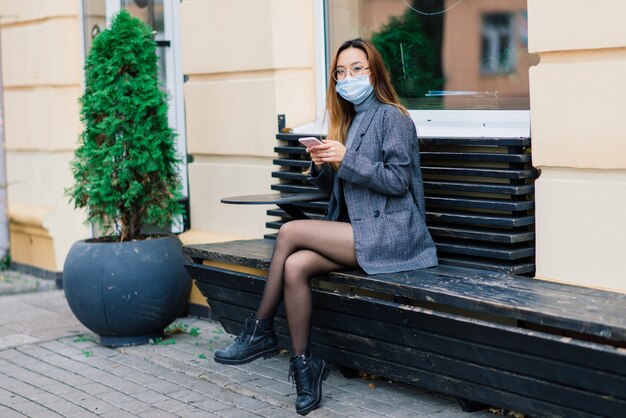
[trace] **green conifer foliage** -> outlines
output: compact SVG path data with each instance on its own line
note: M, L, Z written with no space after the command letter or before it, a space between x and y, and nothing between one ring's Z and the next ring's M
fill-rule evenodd
M80 100L82 120L84 127L72 165L74 185L66 190L74 207L87 209L88 222L94 223L107 233L120 234L120 241L139 239L142 225L167 226L174 216L182 214L183 210L179 202L181 195L181 180L177 172L174 142L176 134L168 127L166 94L159 88L156 48L151 29L141 21L122 9L115 17L110 27L95 38L85 64L85 91Z
M412 106L410 98L422 98L430 90L443 90L443 78L441 60L441 48L443 36L443 15L427 16L416 13L413 9L418 8L432 13L442 9L441 1L423 1L413 2L414 8L407 8L402 16L392 16L387 24L383 26L379 32L373 33L370 39L380 53L390 73L391 79L395 89L408 106Z

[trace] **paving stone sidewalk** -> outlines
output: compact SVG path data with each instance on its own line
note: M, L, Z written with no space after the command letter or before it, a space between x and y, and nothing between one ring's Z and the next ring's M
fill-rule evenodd
M56 284L54 280L42 279L31 275L16 271L9 270L0 271L0 295L25 293L52 290L56 289Z
M225 333L219 323L191 317L181 318L174 323L167 338L154 344L114 349L105 348L97 344L96 337L81 325L71 314L61 290L0 297L0 417L178 417L297 417L294 408L295 390L287 378L288 356L285 352L269 360L260 360L244 366L225 366L212 361L213 350L232 341L233 337ZM431 417L446 418L495 417L488 412L464 413L452 399L408 386L383 380L347 379L334 369L324 385L324 397L321 407L307 415L311 417Z

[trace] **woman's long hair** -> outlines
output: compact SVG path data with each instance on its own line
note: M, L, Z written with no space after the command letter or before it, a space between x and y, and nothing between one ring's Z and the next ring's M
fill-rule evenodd
M380 54L373 44L369 41L358 38L343 43L337 50L334 56L330 69L331 76L328 84L328 88L326 98L326 107L329 118L329 126L327 139L336 140L344 144L348 129L355 115L354 105L340 96L336 91L336 82L332 76L332 74L336 68L338 57L342 51L348 48L357 48L362 50L365 54L369 63L370 76L370 80L373 85L373 91L378 100L384 103L392 105L396 107L407 116L408 112L401 103L391 83L389 75Z

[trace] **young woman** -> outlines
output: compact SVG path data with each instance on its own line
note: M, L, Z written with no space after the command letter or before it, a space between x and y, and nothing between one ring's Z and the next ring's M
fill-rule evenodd
M309 279L337 269L360 268L369 274L393 272L437 266L436 249L426 227L417 135L414 125L392 86L380 54L370 42L355 38L341 45L334 56L327 95L327 107L329 118L329 132L322 144L306 148L311 156L311 180L330 195L327 220L295 220L284 224L279 230L262 299L257 312L247 319L242 333L231 345L215 353L215 361L226 364L243 364L260 357L268 358L278 352L277 338L273 330L273 319L280 302L284 300L292 344L291 372L297 388L296 411L303 416L320 405L322 393L321 386L329 371L325 361L311 354L308 349L313 305Z

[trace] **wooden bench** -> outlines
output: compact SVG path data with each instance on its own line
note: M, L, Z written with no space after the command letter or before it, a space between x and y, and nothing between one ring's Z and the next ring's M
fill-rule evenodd
M534 274L534 181L538 171L531 166L530 138L421 138L420 149L425 192L427 224L437 246L440 263L444 264L530 275ZM310 161L303 147L299 145L297 138L307 135L278 134L279 145L275 149L279 156L273 162L279 169L271 173L274 178L280 179L280 183L272 185L272 190L293 193L306 193L316 190L316 186L308 182L302 171L309 166ZM311 218L323 218L326 212L327 200L313 202L304 202L299 205ZM280 219L267 223L268 228L277 229L285 222L291 219L285 212L278 209L270 209L267 213ZM270 233L266 238L274 237Z
M514 273L532 274L534 248L532 181L536 173L525 150L530 140L467 139L463 140L425 139L421 148L427 205L427 222L439 249L441 264L438 268L371 276L355 271L335 272L312 281L315 307L311 343L315 351L344 371L359 370L455 396L466 411L485 404L535 415L555 415L571 417L622 416L626 408L626 295L537 280ZM240 333L245 318L258 307L273 246L272 233L264 239L184 247L191 260L187 267L209 303L212 315L232 334ZM277 164L283 168L272 175L282 180L271 188L285 192L314 191L302 174L306 155L295 147L296 135L279 135ZM281 306L275 323L281 347L290 347L286 320ZM310 217L323 217L326 204L324 200L299 204ZM267 225L276 229L290 217L279 209L269 209L269 213L280 218Z
M358 272L335 272L314 282L314 310L311 343L315 351L334 364L383 376L458 397L464 407L469 408L466 399L529 414L572 417L623 416L626 406L626 295L542 281L522 276L442 265L436 268L402 273L368 276ZM188 246L186 250L193 260L187 267L208 300L213 316L221 322L228 333L239 334L243 319L256 310L260 300L273 245L271 239ZM281 306L275 324L281 346L288 348L290 344L284 311Z

